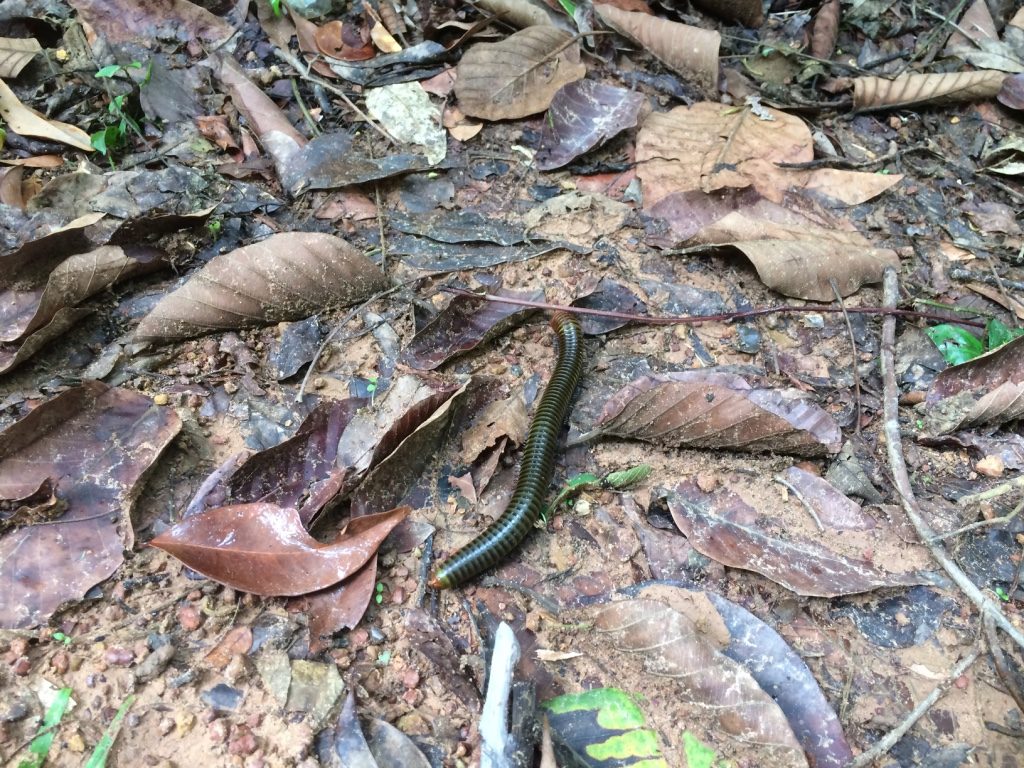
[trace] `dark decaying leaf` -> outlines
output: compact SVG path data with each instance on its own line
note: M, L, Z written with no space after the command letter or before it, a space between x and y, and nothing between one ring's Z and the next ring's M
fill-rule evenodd
M43 622L64 602L78 598L91 587L109 577L123 561L123 550L131 548L135 537L128 517L139 480L181 428L180 420L171 409L156 407L149 398L94 381L68 391L41 405L0 434L0 499L21 499L39 491L43 483L50 482L59 503L65 507L63 515L47 524L21 527L0 537L0 579L5 595L0 602L0 628L28 628Z
M403 766L403 768L430 768L431 764L412 740L397 728L386 721L378 718L373 718L368 722L369 746L371 751L380 766Z
M340 77L360 85L374 87L403 82L417 81L431 77L443 71L449 54L445 47L431 39L409 47L399 52L375 56L367 61L355 62L329 61L330 67Z
M365 406L367 401L361 398L350 398L340 401L328 400L320 403L304 420L294 436L270 448L253 455L232 474L228 481L232 503L265 502L284 507L298 507L304 500L300 510L300 521L307 526L322 506L330 500L315 491L327 485L331 478L345 473L347 466L337 462L338 441L341 435L359 409ZM311 503L314 498L320 503Z
M323 544L308 535L296 510L265 503L254 503L215 508L188 518L153 539L149 544L168 552L194 570L216 581L240 590L262 595L295 596L310 593L338 583L352 575L372 557L385 537L411 510L406 506L371 516L373 524L354 534L342 533L333 543Z
M646 100L642 94L591 80L579 80L564 85L555 95L549 108L542 139L542 147L536 157L537 167L543 171L559 168L626 129L637 126L639 113Z
M726 519L718 510L744 504L733 493L724 491L708 496L684 481L668 497L669 509L677 526L699 552L729 567L754 571L801 595L807 596L830 597L864 592L883 587L915 585L926 582L921 574L913 572L892 573L875 565L871 560L842 554L817 541L793 535L771 536L754 522L740 521L735 514Z
M477 43L465 53L458 65L455 89L460 109L467 115L492 120L519 118L540 112L547 108L558 89L567 83L581 79L587 72L580 60L579 47L570 34L554 27L538 25L524 29L497 43Z
M367 299L386 285L386 277L371 260L349 243L331 235L311 232L291 232L273 235L262 241L215 257L178 289L162 299L141 322L136 332L136 340L168 340L195 336L214 330L236 329L278 321L299 319L329 307L342 307Z
M647 304L642 300L628 287L608 278L601 278L594 291L574 301L572 306L590 309L614 311L643 316L648 314ZM602 335L627 325L629 321L622 319L589 315L579 316L584 333L588 335Z
M629 384L609 398L595 429L579 439L583 440L600 435L610 435L643 440L664 446L743 450L752 452L771 451L801 455L821 455L839 451L841 435L839 427L827 413L796 391L754 387L739 375L703 370L661 374L642 378Z
M157 3L138 3L131 0L70 0L70 5L77 10L82 21L87 23L94 29L97 36L108 43L131 42L147 39L171 39L184 43L193 40L200 40L216 47L225 42L235 32L230 24L199 5L185 0L167 0Z
M1019 110L1024 110L1024 74L1016 74L1005 79L997 96L998 101L1008 108Z
M525 321L535 310L515 304L504 304L456 294L445 309L415 336L403 352L401 361L416 369L425 370L435 369L455 356L463 353ZM498 295L533 301L544 301L543 291L539 289L529 293L510 291L498 291Z
M393 230L406 234L425 237L438 242L453 244L478 243L490 243L503 246L517 245L526 241L525 226L520 222L511 222L500 219L488 217L476 211L467 210L422 214L408 214L397 210L389 216L389 222Z
M378 764L371 752L362 730L357 714L354 690L350 688L340 711L337 722L333 730L333 748L336 755L341 760L340 765L346 768L379 768Z
M694 5L702 11L727 21L734 21L751 28L758 28L764 22L764 4L759 0L695 0Z
M389 153L377 159L352 150L352 137L346 133L325 133L313 139L294 154L279 172L282 184L294 196L310 190L331 189L385 179L404 174L440 167L431 163L422 154L402 153Z
M729 632L729 642L720 652L747 668L762 689L778 703L814 768L845 768L853 756L838 718L805 662L774 629L740 606L712 592L705 592ZM668 585L643 586L634 591L639 597L661 601L670 605L678 605L690 590Z
M932 434L943 434L964 427L982 424L1001 424L1021 417L1024 413L1024 337L1019 337L1000 347L965 363L948 368L939 373L928 392L923 414L927 431Z
M487 244L467 244L454 249L451 245L426 238L402 235L388 241L388 255L400 256L402 264L418 269L438 273L488 267L500 264L522 262L563 248L578 253L588 253L589 249L562 242L538 242L510 247Z
M448 634L438 621L421 609L415 608L405 614L405 628L409 634L410 647L424 656L433 669L432 677L445 680L448 688L466 707L476 712L480 706L480 692L466 676L466 668L461 661L462 656L456 649Z
M605 650L607 668L621 674L634 665L639 665L648 674L667 679L672 685L672 705L680 721L702 741L711 745L721 757L731 761L779 767L805 768L808 764L800 744L778 704L760 687L748 671L721 651L721 638L709 633L708 620L720 622L717 615L702 608L693 616L663 602L647 599L635 599L611 604L596 611L595 624L598 642ZM701 599L697 593L691 593L691 601Z

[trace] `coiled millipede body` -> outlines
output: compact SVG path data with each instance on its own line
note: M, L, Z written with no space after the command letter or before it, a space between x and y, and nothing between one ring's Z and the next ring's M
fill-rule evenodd
M475 538L438 566L429 582L430 587L438 589L455 587L494 566L510 554L523 540L543 512L545 499L552 479L558 438L568 414L573 394L581 376L583 365L583 335L579 320L572 314L560 311L554 314L550 323L556 335L556 362L554 370L536 408L522 455L517 483L512 497L503 514Z

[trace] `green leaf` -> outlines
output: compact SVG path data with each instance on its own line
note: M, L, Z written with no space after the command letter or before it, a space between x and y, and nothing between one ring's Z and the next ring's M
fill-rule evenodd
M121 705L110 724L104 733L86 764L84 768L104 768L107 758L127 712L136 699L135 695L130 695Z
M95 77L99 79L108 78L113 78L121 69L120 65L115 64L109 65L100 69L95 73Z
M560 5L570 18L575 18L576 4L571 1L573 0L559 0Z
M982 340L960 327L948 324L942 324L929 329L925 332L937 347L947 362L951 365L956 365L964 363L977 357L985 352Z
M649 477L652 472L652 467L647 464L641 464L628 469L610 473L606 475L603 482L608 487L615 489L620 489L628 487L644 481Z
M23 760L18 764L18 768L38 768L43 765L47 757L53 741L56 727L60 722L67 709L71 696L72 688L63 688L58 691L57 695L46 712L37 736L33 739L29 746L30 757Z
M987 345L989 350L994 350L1014 339L1024 335L1024 329L1017 329L1011 328L997 319L989 319L987 327Z

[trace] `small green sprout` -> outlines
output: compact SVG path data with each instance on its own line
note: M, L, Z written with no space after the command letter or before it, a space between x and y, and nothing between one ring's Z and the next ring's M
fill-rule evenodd
M998 598L1004 602L1009 602L1010 596L1008 592L1001 586L996 586L993 590Z
M375 603L379 605L382 604L384 597L385 585L381 582L377 582L375 588L375 592L374 599Z
M59 631L52 633L51 637L54 641L61 644L66 647L70 646L72 642L72 638L64 633Z

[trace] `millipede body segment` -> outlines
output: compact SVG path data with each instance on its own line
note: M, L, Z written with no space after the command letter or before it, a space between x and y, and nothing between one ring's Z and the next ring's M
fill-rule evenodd
M575 315L565 312L556 312L551 319L551 327L555 330L557 359L554 370L535 411L522 455L516 487L508 506L500 517L469 543L437 567L428 585L437 589L456 587L499 563L519 545L543 512L545 499L553 476L556 448L561 428L567 418L573 394L582 373L583 363L583 336L581 326Z

